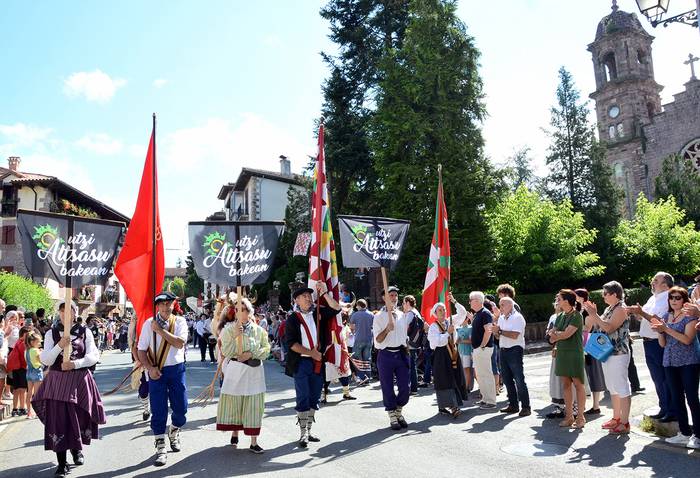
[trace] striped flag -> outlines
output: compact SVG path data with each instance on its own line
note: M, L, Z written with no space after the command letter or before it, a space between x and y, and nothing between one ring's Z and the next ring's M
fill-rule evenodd
M331 224L330 201L327 184L324 147L324 125L320 124L318 142L318 152L314 175L314 180L312 200L312 223L311 250L309 258L309 287L315 289L316 282L320 280L324 282L336 301L340 299L338 274L334 238ZM324 354L328 362L340 367L341 371L348 370L348 356L347 349L341 337L342 323L341 314L338 314L335 321L330 324L329 330L323 331L330 340L326 343L330 344Z
M448 220L446 207L444 201L441 170L439 166L439 178L434 233L430 250L425 283L421 303L421 313L424 319L431 324L434 320L430 312L435 303L440 302L447 303L447 294L449 290L450 278L450 267L451 259L450 254Z

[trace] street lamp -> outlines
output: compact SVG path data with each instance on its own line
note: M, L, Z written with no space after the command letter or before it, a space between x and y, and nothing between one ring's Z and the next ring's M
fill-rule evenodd
M692 10L664 19L662 18L668 11L670 0L636 0L639 9L642 14L647 17L651 24L654 28L661 24L665 27L672 23L683 23L694 27L698 27L698 17L700 13L700 0L696 0L696 9Z

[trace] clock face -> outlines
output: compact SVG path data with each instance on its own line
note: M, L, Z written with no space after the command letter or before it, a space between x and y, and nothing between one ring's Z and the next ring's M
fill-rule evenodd
M620 113L620 108L616 105L614 105L609 108L608 113L609 117L614 119L618 117Z

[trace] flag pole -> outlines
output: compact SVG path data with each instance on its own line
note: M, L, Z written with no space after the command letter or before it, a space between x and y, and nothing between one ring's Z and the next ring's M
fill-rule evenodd
M66 336L70 338L70 333L72 326L73 315L72 308L72 278L69 274L66 279L64 301L64 316L63 325L64 337ZM69 341L63 352L63 363L67 363L71 361L72 347L71 341ZM67 240L71 240L74 233L74 220L69 218L68 223ZM66 269L70 269L72 266L71 260L69 258L66 263Z
M153 318L155 319L157 312L157 308L154 300L157 293L156 288L157 251L156 210L157 205L156 178L157 171L156 158L156 114L153 112L152 117L153 152L152 171L152 252L152 296L154 304L153 307Z
M442 213L442 206L444 203L444 197L442 175L442 165L438 163L438 174L439 180L438 193L439 211L437 211L439 217ZM452 313L451 312L451 305L449 297L450 291L449 283L446 292L445 297L446 319L451 320ZM440 231L440 229L437 230Z
M316 348L320 352L321 331L320 326L320 318L321 296L316 290L317 299L316 308L316 329L317 333ZM317 159L317 181L320 176L320 163L319 158L322 153L325 157L324 147L324 135L325 131L324 124L325 119L321 116L320 129L319 133L320 135L320 146ZM316 237L318 245L317 258L317 275L316 284L322 278L321 269L321 243L322 227L317 232ZM322 362L317 362L314 367L314 369L317 373L320 372ZM316 214L320 214L320 212L317 207ZM320 204L322 201L322 197L319 202ZM320 225L323 219L321 217Z

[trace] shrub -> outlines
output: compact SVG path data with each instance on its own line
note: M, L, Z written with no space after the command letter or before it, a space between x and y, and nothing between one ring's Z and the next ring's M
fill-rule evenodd
M47 290L44 286L36 283L29 279L12 273L0 272L0 297L9 305L11 304L23 307L28 311L35 311L39 308L43 308L48 311L53 311L54 307L54 303Z

